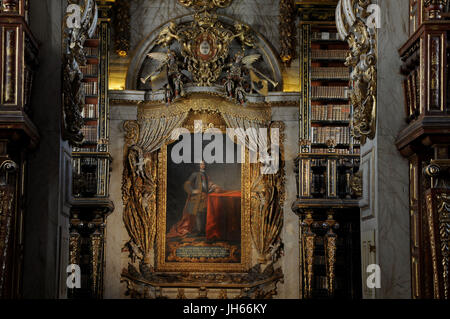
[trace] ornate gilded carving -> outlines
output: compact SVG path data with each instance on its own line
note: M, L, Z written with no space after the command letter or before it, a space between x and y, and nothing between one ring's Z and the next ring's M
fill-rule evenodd
M81 14L82 19L79 24L73 22L67 14L64 18L64 45L65 51L64 55L63 68L63 117L64 125L63 138L69 141L71 144L76 145L82 142L84 137L80 130L84 124L81 113L85 100L85 94L82 82L83 78L83 74L79 67L86 65L86 54L84 51L84 42L94 34L97 23L97 6L95 0L70 0L68 5L74 4L79 5L82 11ZM68 25L68 20L73 23Z
M250 190L251 194L251 227L252 239L259 256L258 261L262 264L269 262L275 262L283 252L283 246L279 236L283 225L284 183L285 185L283 157L280 162L280 168L276 174L261 174L261 164L252 164L250 174L251 186ZM271 124L271 128L278 128L280 132L280 141L284 140L284 124L279 122L275 122ZM279 156L283 156L283 151L281 148Z
M274 254L276 254L281 244L279 236L283 225L283 212L280 203L279 191L284 187L282 179L277 175L260 175L260 165L252 165L251 176L251 229L253 242L259 255L258 262L263 264L267 263Z
M10 189L4 187L0 187L0 263L0 297L2 294L4 281L6 273L6 264L8 252L9 243L11 228L11 220L13 212L13 208L14 192Z
M122 190L124 206L124 222L131 239L125 246L130 253L130 262L127 270L122 272L122 280L128 284L128 294L135 298L151 298L162 297L162 287L174 287L178 289L178 298L184 297L184 287L202 288L210 286L226 289L239 289L258 282L260 287L248 289L247 294L253 298L257 296L271 298L276 292L276 282L282 278L281 268L275 269L274 264L282 254L283 245L280 239L280 232L283 224L284 184L284 172L282 162L278 174L270 175L261 175L259 165L245 162L242 167L241 183L243 188L242 202L243 226L242 237L243 253L241 264L200 264L186 263L174 265L162 262L158 256L165 256L165 244L156 229L166 229L164 216L166 201L167 160L166 147L167 139L156 140L167 138L173 128L166 132L163 128L155 127L152 121L179 121L174 127L188 127L194 118L205 118L205 113L211 118L221 117L221 121L213 121L223 126L229 117L253 121L262 125L270 120L270 108L256 109L249 108L243 109L221 98L204 95L193 95L188 99L177 100L168 108L162 105L156 106L143 103L139 106L138 121L129 121L124 123L126 134L126 143ZM250 264L250 257L252 238L260 257L256 264ZM283 124L274 122L271 127L280 129L280 143L284 138ZM250 212L259 212L251 221ZM221 292L221 297L227 297L227 290ZM143 286L151 290L150 295L144 291ZM281 154L283 152L282 145L278 145ZM180 273L180 268L186 271ZM159 135L160 130L165 132Z
M429 95L430 93L429 102L429 109L434 110L440 110L442 106L441 99L442 86L443 84L441 81L441 67L442 63L441 58L441 36L431 36L429 40L430 59L429 72Z
M18 8L17 9L18 0L5 0L1 1L1 8L3 12L16 12Z
M227 7L231 4L233 0L178 0L178 2L182 5L186 7L193 7L197 10L204 10L218 8L223 8Z
M126 0L117 0L114 4L114 21L113 25L114 31L114 47L116 52L119 56L124 57L128 55L130 48L130 40L131 36L130 27L130 1Z
M358 197L362 197L363 193L362 177L362 173L363 172L359 171L358 172L352 175L350 181L350 185L351 191L353 196Z
M245 104L247 92L253 91L263 95L268 95L269 83L275 88L279 84L251 65L261 58L260 54L245 54L245 49L256 47L256 41L253 33L248 25L237 23L232 26L222 23L213 9L217 6L226 6L225 1L206 2L202 1L186 1L181 4L195 8L194 21L187 23L178 24L171 22L161 30L155 43L157 47L167 48L166 52L159 52L155 50L147 54L148 58L155 60L159 63L155 70L140 79L143 84L150 80L153 92L163 88L166 102L170 103L178 98L184 96L184 82L189 79L198 86L210 86L221 84L225 86L228 97L235 99L238 104ZM230 53L233 42L242 47L234 56ZM179 43L179 48L173 46L174 43Z
M136 257L145 263L150 263L149 258L150 250L153 249L156 233L156 196L157 178L156 174L157 168L156 154L144 154L143 150L134 143L129 147L124 166L122 192L124 207L123 219L127 230L131 239L129 243L130 251L134 259Z
M350 47L350 52L346 60L346 65L352 68L351 79L353 82L353 88L350 94L350 98L354 111L352 122L352 133L356 138L360 138L363 145L367 138L374 139L376 129L377 101L377 45L376 26L372 23L370 14L368 8L372 1L364 0L352 1L344 0L340 0L336 9L336 22L337 28L342 39L347 41Z
M14 211L15 190L14 186L11 186L8 180L8 174L14 174L17 169L17 164L10 160L5 160L0 166L0 172L1 176L0 185L0 297L2 296L7 267L6 264L10 253L9 248L11 244L10 243Z
M307 298L311 298L313 289L312 285L312 281L314 273L313 266L314 268L314 256L315 240L316 236L313 232L312 229L314 222L312 215L312 212L306 212L305 218L301 224L302 228L303 248L303 258L304 262L303 264L305 268L303 269L305 281L304 284L304 296Z
M267 123L270 121L272 112L268 104L263 107L253 108L242 108L229 102L225 99L220 97L207 94L192 94L186 99L177 100L168 108L161 103L156 104L148 103L142 103L138 113L138 118L143 119L154 119L171 117L172 116L186 114L192 111L194 114L205 112L211 114L218 114L231 116L236 118L243 119L260 123ZM134 128L126 134L132 134L129 136L135 136L140 133L138 128ZM136 125L134 124L128 123L125 125Z
M176 299L186 299L185 292L184 294L184 289L182 288L178 288L178 293Z
M439 230L440 242L442 271L442 275L444 291L444 299L450 299L449 291L450 287L449 278L450 275L449 270L449 261L450 253L449 249L450 235L450 195L446 193L441 194L437 195L438 204L437 209L438 214Z
M239 295L235 298L269 299L276 295L276 288L277 284L283 277L280 267L275 270L270 266L262 271L259 264L247 273L155 273L157 272L148 273L144 278L133 266L129 265L128 270L123 272L121 281L127 283L127 295L134 299L144 299L167 298L163 293L164 288L177 288L178 292L176 298L182 299L186 297L186 288L196 288L198 292L202 291L203 297L206 289L210 292L214 289L218 289L217 294L218 298L223 299L228 299L230 295L239 291Z
M16 49L17 43L17 36L18 28L8 28L3 30L3 36L2 45L4 45L4 66L4 82L2 88L2 96L1 103L8 105L13 105L17 104L17 85L18 81L17 74L18 53Z
M442 18L441 13L443 12L444 8L447 4L448 0L424 0L424 6L428 12L429 16L429 19L434 20L440 19Z
M77 229L81 222L78 218L78 214L74 214L73 218L71 218L70 222L71 226L71 230L69 236L69 263L72 264L79 265L80 263L80 258L81 240L81 236Z
M280 38L281 45L280 54L281 59L286 65L290 65L291 61L295 58L296 52L296 27L295 22L296 14L295 4L293 0L280 0L279 6L280 6L279 22Z
M90 236L91 244L90 242L91 252L91 265L92 269L91 276L91 287L93 295L99 297L101 292L102 287L99 286L102 282L102 272L101 267L103 267L103 232L97 228ZM96 227L102 227L101 225Z
M433 285L434 297L438 299L440 298L439 282L438 259L436 247L436 242L433 208L433 197L431 193L428 193L426 197L427 215L428 226L430 237L430 244L432 260L433 274Z
M337 249L336 245L337 235L333 232L333 228L337 228L338 226L337 222L333 219L333 212L330 212L327 219L323 224L323 227L328 230L325 236L326 264L326 268L328 288L329 295L333 296L335 289L335 273L336 253L336 249Z
M187 25L171 23L160 32L157 42L157 44L168 48L175 40L181 45L181 54L186 64L182 66L192 74L193 82L200 86L210 86L219 79L225 64L225 60L229 54L229 48L233 40L238 39L243 48L254 46L254 39L248 26L241 24L237 24L232 28L226 26L219 21L217 15L213 12L209 11L205 11L201 13L197 12L193 22Z

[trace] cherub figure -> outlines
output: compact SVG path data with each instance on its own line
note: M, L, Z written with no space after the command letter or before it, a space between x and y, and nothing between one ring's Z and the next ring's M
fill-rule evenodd
M171 42L175 39L175 40L180 41L180 38L177 33L177 26L174 22L170 22L169 25L164 28L160 33L158 37L158 39L156 43L158 45L165 46L169 46Z
M160 62L159 67L145 78L141 78L141 81L144 85L150 78L155 77L152 79L159 78L152 83L158 83L161 85L153 87L153 91L162 88L165 90L165 97L166 103L170 104L175 99L179 97L185 96L182 68L183 64L178 58L176 52L169 49L166 53L160 52L153 52L148 54L147 56Z
M146 77L145 78L141 78L141 82L144 84L152 77L159 74L164 71L164 68L167 67L167 76L169 77L177 75L180 71L180 63L175 52L169 49L166 53L162 52L152 52L146 55L151 59L154 59L160 62L159 67L153 72Z

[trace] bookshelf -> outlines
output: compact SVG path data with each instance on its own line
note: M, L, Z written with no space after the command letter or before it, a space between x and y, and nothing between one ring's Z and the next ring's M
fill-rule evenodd
M107 82L109 34L109 28L104 24L99 24L96 32L93 38L85 40L84 49L86 56L86 64L80 68L83 73L83 85L85 96L85 102L82 108L82 114L84 125L81 130L85 139L81 143L72 149L73 166L73 195L77 198L88 198L93 197L108 198L109 173L111 158L109 154L109 130L108 123L109 105L106 97L108 88Z
M301 285L303 298L358 298L361 294L360 287L361 279L359 265L360 258L359 217L358 199L350 184L353 176L359 169L360 149L359 142L351 136L352 107L349 98L349 89L351 88L350 71L345 65L348 48L347 43L340 40L333 21L304 22L300 23L300 75L302 80L301 89L299 147L300 151L296 161L298 172L298 198L293 207L300 218L301 240Z
M106 217L114 210L114 206L109 197L109 186L111 165L112 159L110 154L109 137L108 71L109 67L110 22L112 2L96 0L99 18L97 22L95 34L84 42L83 51L85 53L86 63L81 69L83 77L84 104L80 105L83 124L81 131L84 137L82 142L72 148L72 203L70 219L70 264L78 264L81 269L81 289L68 289L67 297L71 299L101 299L103 295L104 248L105 226Z

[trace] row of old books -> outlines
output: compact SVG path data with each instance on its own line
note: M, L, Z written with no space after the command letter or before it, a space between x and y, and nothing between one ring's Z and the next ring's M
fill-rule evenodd
M97 166L98 164L98 159L94 157L82 157L80 165L83 166Z
M85 104L83 107L82 114L83 118L90 119L94 119L98 118L98 108L96 104Z
M312 41L326 41L330 40L333 41L337 41L335 40L341 41L341 40L338 33L336 32L312 32L311 37Z
M341 148L335 148L334 153L332 154L343 155L360 154L360 149L358 148L354 148L353 151L350 150L346 148L345 149ZM329 152L328 148L312 148L311 151L312 154L329 154Z
M92 148L94 147L73 147L73 152L84 152L82 153L90 152L94 152L98 149L96 147Z
M311 105L311 115L313 121L348 121L350 117L350 105Z
M348 89L347 87L339 86L312 86L311 89L311 97L314 99L347 99L348 97Z
M98 95L98 86L97 82L83 82L84 89L85 95L91 96L95 96Z
M312 50L311 53L311 58L314 60L345 60L347 56L348 52L347 50Z
M91 77L97 77L98 73L98 65L96 64L86 64L85 66L81 66L81 68L80 68L84 75L84 76Z
M82 127L81 131L83 134L85 138L84 141L84 143L97 143L98 138L97 131L97 125L86 125Z
M312 127L312 144L325 144L329 140L334 140L336 144L350 144L350 131L349 127Z
M98 57L98 48L96 47L86 47L84 48L86 55L86 56L91 57Z
M312 79L340 79L349 80L350 78L350 73L349 68L345 67L313 67L311 73Z

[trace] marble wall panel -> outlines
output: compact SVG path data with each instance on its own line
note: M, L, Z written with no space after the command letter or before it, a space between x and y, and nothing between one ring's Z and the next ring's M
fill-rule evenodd
M375 230L377 263L381 266L381 288L376 291L376 298L411 298L409 232L409 219L408 192L409 188L408 163L400 154L395 147L395 139L400 130L406 125L403 112L403 105L402 80L399 72L401 61L398 55L398 49L407 40L408 12L408 1L399 1L379 0L381 24L378 30L378 93L377 128L376 137L362 148L361 154L372 152L374 156L374 166L370 165L368 175L376 178L369 180L371 185L365 189L375 190L374 201L371 205L372 213L363 211L361 227L362 232Z

